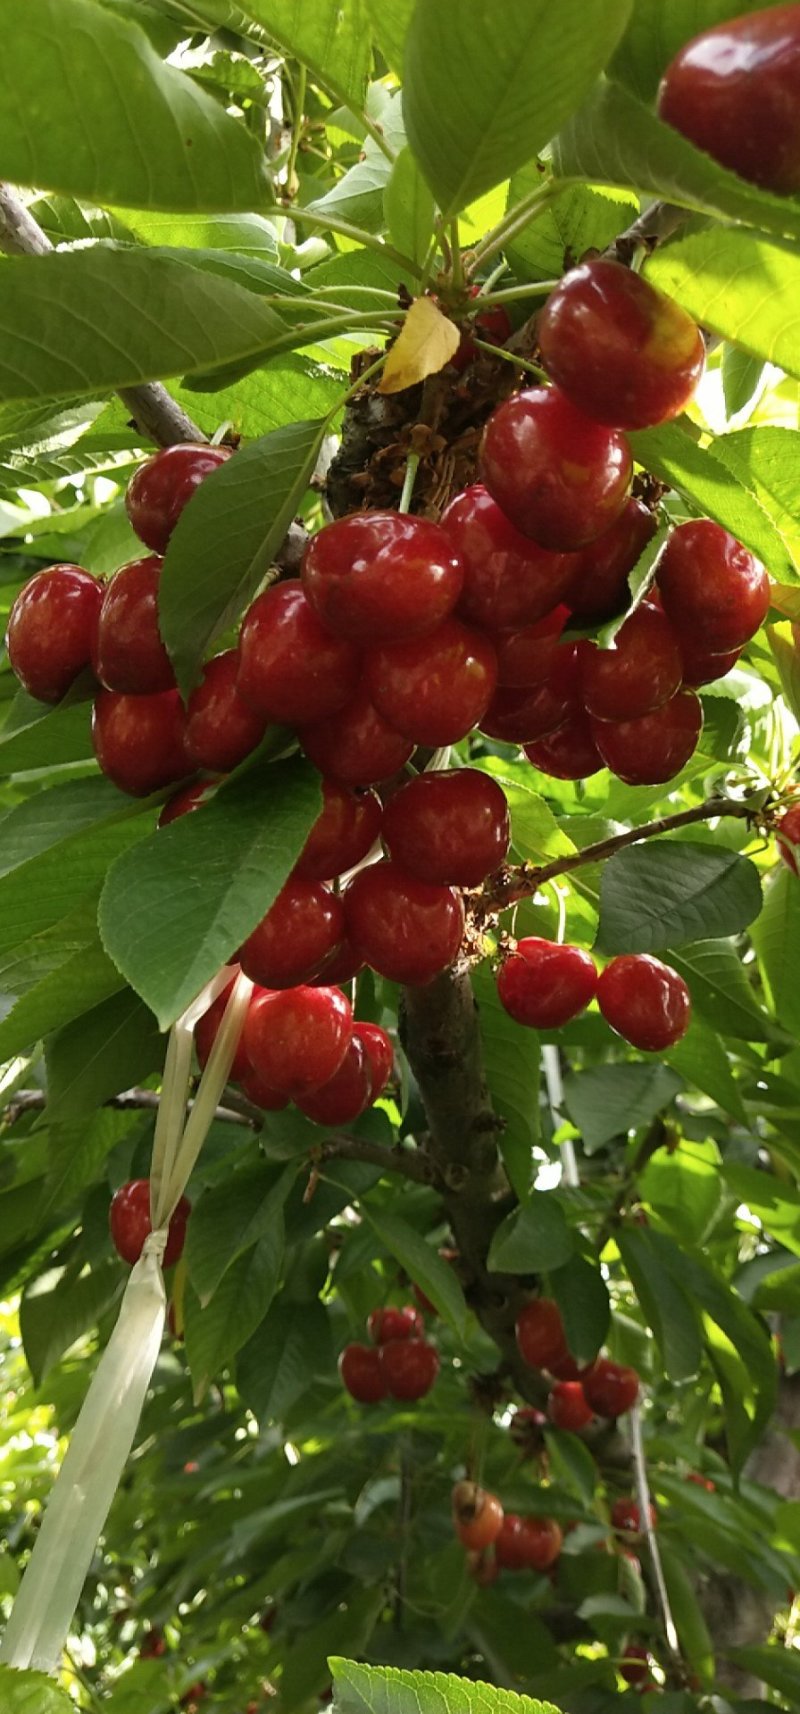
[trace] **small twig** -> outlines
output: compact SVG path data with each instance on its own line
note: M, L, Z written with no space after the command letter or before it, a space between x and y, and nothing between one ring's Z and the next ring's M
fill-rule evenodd
M46 1093L42 1090L23 1090L17 1092L0 1114L0 1123L13 1124L27 1112L44 1110L47 1103ZM121 1111L149 1110L158 1111L161 1101L158 1091L131 1089L107 1100L103 1105L108 1108ZM263 1116L254 1108L250 1107L249 1112L236 1110L233 1106L221 1105L216 1108L214 1117L219 1120L251 1129L259 1129ZM194 1104L192 1100L188 1105L190 1112Z
M632 1455L639 1515L639 1527L647 1542L652 1565L655 1588L663 1622L666 1641L671 1653L682 1666L679 1641L666 1584L658 1542L650 1511L651 1502L642 1432L641 1407L638 1402L632 1406L629 1417Z
M379 1166L383 1172L405 1176L421 1184L431 1185L436 1183L438 1176L434 1164L418 1150L412 1151L400 1148L391 1150L363 1139L344 1136L337 1136L326 1141L315 1153L315 1158L319 1163L335 1158L362 1161Z
M617 236L604 252L606 257L629 266L640 247L650 253L688 219L690 211L662 201L655 201L625 231Z

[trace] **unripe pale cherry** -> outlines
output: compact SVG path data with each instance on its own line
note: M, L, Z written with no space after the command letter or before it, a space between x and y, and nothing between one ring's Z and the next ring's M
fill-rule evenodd
M658 529L657 519L641 500L631 495L611 528L571 558L572 574L563 598L577 624L593 624L610 619L625 610L630 600L627 578Z
M508 805L502 787L488 775L475 769L423 773L403 786L389 801L383 815L383 837L391 858L408 872L434 884L476 887L501 864L508 850L510 831Z
M102 770L120 790L134 796L146 796L184 778L192 772L185 745L185 711L178 690L171 690L153 695L130 695L104 690L95 698L92 721L92 740L98 762Z
M441 527L450 538L464 565L464 582L457 611L466 622L494 633L530 625L550 612L561 599L572 574L571 560L565 555L548 552L519 531L482 484L474 484L455 496L442 515Z
M267 1086L296 1100L314 1092L330 1081L341 1065L352 1037L352 1014L350 1004L338 988L305 985L286 990L260 993L251 1002L243 1029L244 1050L254 1070Z
M38 700L49 703L59 702L82 672L90 666L104 586L82 567L69 563L60 563L36 573L22 588L11 607L5 641L12 669L25 690Z
M325 779L322 783L323 807L309 834L294 870L295 875L306 880L331 880L353 868L368 854L380 834L383 810L380 800L372 790L350 791L335 781Z
M697 747L703 723L702 705L694 690L683 688L657 710L636 719L610 722L591 719L591 735L603 761L619 778L632 785L665 783L679 773L689 760Z
M306 881L292 875L259 923L242 945L238 957L245 974L265 988L276 989L293 988L324 974L328 963L340 950L345 932L343 907L340 898L322 883Z
M366 689L362 685L346 706L328 718L300 729L300 739L304 752L323 774L346 786L355 787L377 784L403 769L413 753L414 743L390 725L376 709Z
M552 1360L557 1360L568 1351L560 1309L554 1300L543 1297L538 1297L525 1304L516 1319L516 1341L523 1360L535 1369L548 1368Z
M533 1028L548 1029L559 1028L579 1015L594 998L598 980L596 967L590 954L575 946L558 944L538 937L527 937L517 942L517 949L504 959L497 976L498 995L504 1008L517 1022Z
M648 954L626 954L613 959L606 967L598 980L597 999L601 1013L616 1032L642 1051L661 1052L676 1044L685 1034L691 1020L691 998L685 982L675 970Z
M534 388L514 396L496 408L486 423L480 454L481 475L487 489L516 527L542 546L556 552L570 552L585 546L610 528L623 509L629 490L633 467L631 449L622 432L600 425L579 412L557 388Z
M259 744L265 732L266 722L238 693L239 654L237 649L228 649L205 663L201 683L190 695L187 706L186 744L189 755L196 766L210 772L225 773L239 765Z
M128 1182L118 1189L112 1199L109 1212L109 1224L112 1241L121 1259L133 1266L139 1259L152 1229L150 1210L150 1182L146 1178ZM162 1263L163 1268L170 1267L179 1260L184 1248L187 1221L191 1210L191 1203L182 1195L169 1221L168 1235Z
M240 696L266 721L295 726L325 719L343 707L355 693L360 675L360 654L353 644L328 632L312 609L298 579L265 590L250 607L242 623L239 640L239 672L237 685Z
M318 1124L330 1126L339 1126L353 1123L369 1106L372 1098L372 1079L369 1059L364 1044L354 1030L341 1065L333 1077L319 1089L306 1096L298 1097L296 1104L301 1112Z
M374 1347L359 1343L350 1343L343 1350L338 1360L339 1373L344 1386L354 1399L365 1404L381 1402L387 1395L388 1390L382 1367L380 1351Z
M582 658L582 683L584 704L588 713L598 719L610 721L638 718L661 706L677 693L682 681L682 658L676 633L665 613L655 604L645 600L622 624L610 648L604 650L591 643Z
M479 1551L489 1546L496 1540L503 1523L504 1509L497 1496L471 1481L461 1481L455 1484L452 1493L452 1509L455 1528L461 1544L471 1551Z
M429 634L397 643L379 645L369 651L365 664L365 682L374 705L386 721L414 743L439 747L459 740L482 720L494 691L497 677L497 663L492 643L485 634L450 617Z
M438 1375L440 1366L438 1353L435 1347L424 1339L412 1338L390 1341L378 1347L384 1377L390 1396L399 1401L415 1401L426 1395L431 1389Z
M709 519L698 519L676 526L659 561L658 583L661 602L680 639L685 635L695 647L699 639L707 652L723 653L741 647L755 634L768 613L770 602L769 581L764 567L746 547L720 525Z
M371 1312L367 1324L370 1337L375 1345L382 1345L390 1341L424 1337L425 1329L422 1314L412 1305L380 1307Z
M382 861L358 872L344 894L345 917L350 940L367 964L390 980L413 985L425 984L453 963L461 945L465 918L463 900L453 888L433 885L406 873L394 862Z
M160 634L158 616L158 592L163 561L158 555L153 555L130 562L121 567L106 585L100 610L93 652L93 665L98 680L108 689L129 694L153 694L170 689L175 683L174 670Z
M583 709L579 709L553 732L544 738L523 746L524 753L533 766L543 773L559 779L576 780L589 777L606 765L595 740L594 728L597 723L592 722Z
M462 588L463 566L448 537L436 523L394 512L353 513L323 527L307 544L302 565L302 585L319 620L336 636L355 642L399 642L433 629L451 612Z
M628 1411L639 1397L639 1378L637 1372L631 1367L617 1363L607 1358L598 1358L594 1365L585 1372L582 1381L584 1393L588 1402L597 1415L613 1419Z
M179 516L199 485L215 470L232 455L232 449L201 444L177 444L158 451L138 469L128 485L125 498L126 507L132 527L143 542L159 554L163 554Z

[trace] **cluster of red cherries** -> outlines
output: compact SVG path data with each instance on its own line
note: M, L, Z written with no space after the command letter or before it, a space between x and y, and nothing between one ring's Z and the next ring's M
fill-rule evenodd
M378 1307L368 1317L367 1328L372 1344L352 1342L345 1346L339 1358L339 1373L345 1389L360 1404L376 1404L389 1397L399 1401L418 1401L430 1391L438 1375L440 1364L437 1349L425 1336L425 1325L421 1311L412 1305Z
M554 1426L576 1432L587 1426L594 1416L615 1420L633 1407L639 1396L639 1377L634 1369L601 1356L581 1369L569 1350L560 1309L554 1300L539 1296L525 1304L517 1317L515 1330L517 1345L524 1362L537 1371L544 1371L553 1379L547 1403L547 1416Z

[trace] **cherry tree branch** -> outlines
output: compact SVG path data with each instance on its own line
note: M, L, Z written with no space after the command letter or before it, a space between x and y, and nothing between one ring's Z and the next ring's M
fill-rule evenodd
M435 1164L419 1149L412 1151L404 1148L388 1149L365 1139L345 1136L337 1136L328 1140L312 1153L312 1158L316 1164L333 1159L346 1159L366 1162L378 1166L383 1173L404 1176L420 1184L431 1185L436 1184L438 1176Z
M655 201L623 232L618 235L603 253L608 258L630 266L637 250L642 247L651 252L685 222L689 215L689 210L663 201Z
M12 1125L27 1112L45 1110L47 1099L45 1091L38 1089L22 1089L17 1091L0 1113L0 1123ZM160 1094L156 1091L133 1088L108 1099L103 1106L120 1111L158 1111L161 1100ZM263 1116L260 1110L250 1107L248 1112L236 1110L233 1106L221 1105L216 1108L214 1116L217 1120L253 1129L259 1129ZM188 1107L189 1112L194 1105L194 1101L189 1101Z

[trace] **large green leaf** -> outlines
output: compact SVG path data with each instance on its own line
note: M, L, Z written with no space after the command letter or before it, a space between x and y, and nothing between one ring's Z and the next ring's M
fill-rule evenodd
M77 940L84 940L94 901L110 864L144 837L151 825L148 819L139 817L92 828L21 863L0 880L0 953L21 945L32 937L39 936L83 907L90 913L79 922ZM17 990L12 980L8 985L13 993Z
M282 1208L295 1179L296 1167L292 1164L282 1171L261 1165L233 1172L224 1183L211 1185L195 1204L187 1237L186 1260L190 1280L203 1306L212 1298L225 1274L239 1258L268 1234L282 1231Z
M187 1356L192 1377L195 1398L198 1402L204 1395L210 1382L247 1342L262 1322L277 1291L283 1265L283 1228L281 1211L277 1209L272 1225L255 1245L237 1258L226 1272L208 1304L203 1307L190 1285L185 1298L185 1331Z
M696 1088L712 1098L723 1111L743 1124L747 1124L748 1116L731 1068L731 1064L720 1036L696 1012L686 1034L676 1046L668 1050L666 1058L678 1073Z
M794 248L733 227L716 226L672 241L655 252L646 269L648 279L682 304L705 328L735 342L751 354L774 363L796 377L800 372L800 333L793 312L800 289L800 261Z
M17 1670L0 1664L0 1696L4 1714L74 1714L74 1704L71 1698L53 1682L52 1678L38 1672Z
M560 277L568 260L578 259L589 248L605 249L617 234L633 222L638 212L638 200L630 194L608 187L595 187L581 184L567 187L514 238L506 249L513 268L527 278L544 280ZM509 189L508 205L511 210L535 189L542 175L534 163L523 168L513 176Z
M703 1345L698 1313L689 1296L662 1262L656 1249L649 1241L649 1231L627 1227L614 1233L615 1239L644 1316L656 1339L667 1375L678 1382L697 1374L702 1359Z
M726 1656L746 1673L754 1675L775 1690L792 1706L797 1706L800 1701L800 1663L794 1650L780 1643L756 1646L726 1648Z
M96 1328L98 1322L121 1293L124 1281L118 1262L113 1259L75 1278L67 1274L41 1275L23 1296L20 1308L20 1327L26 1358L37 1388L48 1373L80 1338Z
M22 994L0 1022L0 1059L6 1060L29 1049L42 1038L89 1011L118 991L124 984L124 979L103 950L95 933L92 938L79 943L73 951L65 949L58 962Z
M785 545L787 556L796 570L800 567L800 484L797 461L797 430L767 425L738 430L717 438L712 444L712 452L755 497L766 512Z
M610 1304L608 1290L599 1265L593 1265L582 1255L572 1255L567 1263L549 1271L547 1284L561 1311L568 1348L580 1362L589 1362L596 1356L606 1338L610 1323Z
M443 1317L460 1336L464 1336L467 1308L462 1288L451 1267L425 1239L405 1219L364 1202L362 1206L362 1214L387 1250L397 1259L410 1277L430 1299Z
M38 0L21 9L15 0L0 0L0 29L4 44L0 71L0 174L15 183L64 192L85 200L162 209L250 210L267 200L268 184L262 155L255 138L190 78L160 60L143 31L90 0Z
M748 1207L769 1233L794 1254L800 1255L800 1192L792 1185L771 1175L737 1163L723 1163L721 1170L723 1178L738 1199Z
M795 1038L773 1021L757 1003L737 950L731 942L724 940L707 940L668 953L667 960L685 979L689 987L693 1002L703 1020L722 1033L747 1041L766 1042L779 1054L789 1052L795 1044Z
M605 864L600 889L601 912L596 945L602 953L650 952L704 938L719 938L742 931L759 913L762 903L759 874L752 862L730 851L688 841L652 840L620 851Z
M551 1192L534 1191L527 1202L507 1216L494 1233L487 1260L487 1267L490 1271L529 1274L543 1273L560 1267L569 1260L574 1251L575 1241L561 1204Z
M220 789L206 806L163 829L110 870L101 900L99 922L106 949L127 979L157 1015L163 1029L168 1027L241 944L275 899L296 860L321 804L319 775L305 764L292 762L253 767Z
M335 1369L329 1319L322 1305L317 1300L296 1302L282 1294L272 1307L265 1320L241 1352L237 1365L237 1384L243 1398L260 1423L280 1421L313 1380Z
M800 1035L800 985L796 979L800 964L800 887L796 877L782 864L765 886L763 909L750 930L763 972L774 1012L783 1027L796 1035Z
M433 232L435 208L432 196L411 150L407 146L399 154L384 192L384 207L389 237L394 246L420 264L425 260Z
M714 441L713 447L701 446L691 433L679 423L670 423L630 435L636 459L647 469L685 495L694 510L717 521L740 539L759 557L777 580L792 577L791 559L783 537L762 504L759 496L744 479L732 479L730 469L719 454L720 441Z
M398 76L402 76L407 31L413 14L415 0L366 0L372 35L388 65Z
M91 1111L110 1097L135 1085L162 1067L166 1047L152 1014L130 990L126 990L106 1000L50 1037L45 1045L48 1080L48 1117L67 1122Z
M565 1104L570 1117L581 1132L585 1149L591 1154L614 1138L648 1123L671 1104L682 1087L682 1078L658 1061L648 1063L600 1065L569 1073L565 1081Z
M23 801L0 817L0 877L10 874L14 869L56 846L62 845L100 825L143 814L142 804L121 793L107 778L95 776L84 779L67 781Z
M671 0L665 5L662 0L635 0L631 21L612 63L613 71L648 103L654 96L662 73L679 48L696 35L742 13L741 0ZM747 13L754 13L772 4L775 0L748 0Z
M291 56L305 63L322 83L332 89L357 112L362 107L370 63L370 33L363 0L301 0L243 0L243 10L266 30L270 37Z
M516 170L542 148L582 101L619 40L630 13L630 0L564 0L556 9L545 0L450 0L449 5L417 4L406 38L404 109L409 140L444 215L452 215Z
M559 1714L553 1706L497 1686L438 1672L407 1671L392 1667L371 1667L334 1657L330 1662L334 1684L334 1703L336 1714Z

